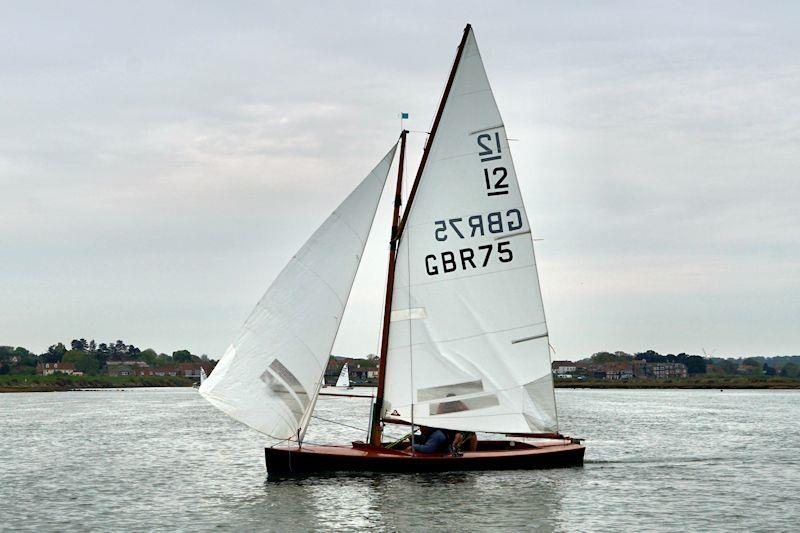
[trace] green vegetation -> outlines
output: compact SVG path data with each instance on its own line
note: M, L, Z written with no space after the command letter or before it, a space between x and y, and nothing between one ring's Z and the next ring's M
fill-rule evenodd
M589 358L588 362L592 364L617 363L624 363L636 360L642 360L652 363L680 363L686 365L688 374L701 374L706 373L708 360L698 355L690 355L686 353L662 355L652 350L644 351L633 355L620 351L612 353L608 352L599 352L594 354Z
M31 391L62 391L89 388L119 388L142 387L184 387L193 385L193 380L184 377L176 376L111 376L105 375L83 376L57 374L45 376L39 375L0 375L0 392Z
M644 361L648 363L677 363L685 365L688 376L708 375L721 376L772 377L795 378L800 377L800 356L796 355L768 357L757 356L734 358L727 358L692 355L684 353L663 355L651 350L630 354L622 351L610 352L598 352L579 362L583 368L601 368L605 365L628 365L636 361ZM585 374L587 378L593 376Z
M200 356L194 355L188 350L178 350L169 355L157 352L150 348L142 350L121 340L105 344L81 338L71 340L69 348L60 342L52 345L43 353L37 355L23 347L0 346L0 391L19 390L65 390L79 388L112 387L187 386L194 382L190 379L183 377L184 369L176 366L184 363L197 364L203 363L207 374L216 362L204 355ZM63 371L46 377L40 374L51 373L56 362ZM73 372L83 375L69 375ZM163 375L142 375L159 373Z

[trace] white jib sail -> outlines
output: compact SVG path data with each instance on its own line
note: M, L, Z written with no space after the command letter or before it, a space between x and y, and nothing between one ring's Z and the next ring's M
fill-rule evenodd
M312 235L277 277L258 303L236 338L200 389L200 393L212 404L233 418L275 439L290 439L306 428L333 344L395 151L394 146L383 159Z
M470 31L399 246L391 317L383 417L413 420L417 424L453 429L508 433L550 433L558 430L553 390L547 330L529 226L510 153L504 125L495 102L472 30Z
M344 387L346 388L350 386L349 371L347 362L345 363L341 371L336 383L335 387Z

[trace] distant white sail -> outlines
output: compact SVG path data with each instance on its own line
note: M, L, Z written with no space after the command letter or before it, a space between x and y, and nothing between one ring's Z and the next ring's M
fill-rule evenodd
M504 433L537 433L557 431L547 330L529 225L510 154L504 125L493 96L473 33L470 29L456 74L398 249L390 329L383 415L434 427Z
M315 402L329 356L363 251L395 151L394 146L383 159L315 232L277 277L259 302L234 341L200 389L200 393L212 404L235 419L265 434L278 439L288 439L305 430Z
M345 363L341 371L336 383L335 387L346 387L344 388L350 387L349 371L347 362Z
M207 376L203 367L201 365L200 372L200 384L202 385L205 381L207 377Z

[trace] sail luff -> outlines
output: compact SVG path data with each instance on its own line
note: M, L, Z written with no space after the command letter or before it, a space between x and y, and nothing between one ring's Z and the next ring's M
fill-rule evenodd
M396 148L396 143L378 164L319 227L287 264L263 296L212 373L200 388L200 392L212 404L233 418L275 439L299 438L305 430L317 398L321 381L361 259Z

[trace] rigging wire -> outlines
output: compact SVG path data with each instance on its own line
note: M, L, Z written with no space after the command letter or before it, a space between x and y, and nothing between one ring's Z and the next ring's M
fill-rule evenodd
M412 329L413 325L411 320L407 321L408 327L409 347L409 374L410 396L410 405L411 413L410 417L411 423L411 447L412 455L414 455L415 436L413 431L414 425L414 398L413 394L414 390L413 381L413 358ZM410 309L411 303L411 283L410 252L411 252L410 231L405 232L406 250L406 258L408 282L408 290L407 305ZM403 218L407 219L411 213L404 210ZM400 243L398 239L397 248L397 253L400 254ZM402 185L407 186L405 179ZM402 239L403 235L399 237Z
M324 422L328 422L334 424L339 425L360 431L364 431L364 428L360 427L353 426L345 423L313 415L310 417Z

